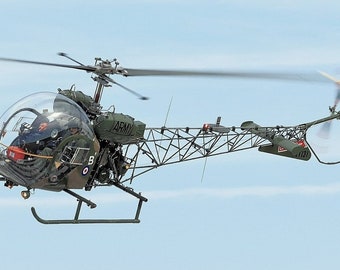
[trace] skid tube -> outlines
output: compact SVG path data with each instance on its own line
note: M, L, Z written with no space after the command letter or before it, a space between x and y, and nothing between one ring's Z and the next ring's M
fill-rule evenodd
M92 209L96 207L97 205L89 200L70 190L66 189L62 190L65 192L76 198L78 202L74 218L72 219L49 219L49 220L41 218L37 213L34 207L31 207L31 211L35 219L39 222L43 224L115 224L136 223L140 223L139 217L141 209L143 202L147 202L147 198L143 197L140 193L137 193L130 189L118 183L113 184L119 188L135 197L139 200L134 218L128 219L79 219L82 204L85 204Z

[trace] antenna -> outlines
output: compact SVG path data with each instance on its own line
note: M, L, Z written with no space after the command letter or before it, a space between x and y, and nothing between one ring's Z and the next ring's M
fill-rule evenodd
M170 110L172 105L173 97L173 95L170 100L170 101L166 115L165 121L163 126L165 127L167 122Z
M201 183L203 183L203 178L204 180L205 173L207 162L207 155L205 158L202 174L201 179Z

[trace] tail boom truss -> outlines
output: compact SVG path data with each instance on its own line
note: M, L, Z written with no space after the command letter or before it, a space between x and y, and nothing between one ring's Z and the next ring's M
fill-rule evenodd
M274 144L274 139L280 138L287 141L298 142L305 139L306 132L309 126L304 125L285 127L281 126L271 127L261 127L261 133L255 131L256 128L230 127L225 127L214 125L204 125L203 128L168 128L164 127L160 128L149 128L144 140L136 144L127 145L124 154L130 164L130 174L120 181L123 182L132 181L136 177L161 166L203 158L225 154Z

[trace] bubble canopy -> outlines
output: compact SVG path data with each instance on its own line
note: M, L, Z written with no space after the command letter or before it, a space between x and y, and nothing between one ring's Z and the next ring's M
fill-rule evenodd
M59 133L66 132L72 125L80 129L85 136L93 137L93 133L90 121L83 110L73 101L62 95L48 92L40 92L28 96L20 100L9 108L0 118L1 128L1 142L6 146L18 144L18 135L21 135L21 139L26 143L34 143L51 138L57 137Z
M95 137L90 121L82 108L73 101L63 95L49 92L40 92L28 96L20 100L9 108L0 118L1 129L0 138L0 175L13 182L31 188L42 188L59 190L68 186L68 180L63 176L80 166L79 180L79 185L75 188L81 188L84 184L89 176L88 172L90 168L86 162L90 156L92 161L95 154L94 145ZM82 173L83 167L87 165L85 173ZM57 165L63 163L63 166Z

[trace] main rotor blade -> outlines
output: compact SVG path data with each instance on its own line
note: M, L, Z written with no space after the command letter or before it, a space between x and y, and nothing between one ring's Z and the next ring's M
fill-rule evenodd
M295 73L277 72L236 71L215 71L193 70L173 70L151 69L138 69L118 67L118 70L110 66L104 68L99 66L71 65L26 60L7 58L0 58L0 61L15 62L20 63L41 65L83 70L89 72L93 72L98 75L103 74L119 74L127 77L134 76L171 76L194 77L221 77L238 78L261 79L275 80L298 81L323 82L327 82L327 79L318 73L303 73L299 74Z
M135 91L129 88L128 88L121 84L116 82L117 81L112 81L112 83L113 83L125 90L138 97L139 99L144 100L148 100L149 98L145 96L143 96Z
M279 80L301 81L324 82L328 81L316 72L315 74L309 73L296 74L292 73L277 72L270 72L234 71L211 71L189 70L168 70L146 69L137 69L123 68L127 73L123 76L169 76L206 77L219 77L242 78L262 79Z
M144 100L148 100L149 98L140 94L137 92L117 82L109 77L105 75L102 75L99 77L107 81L117 85L118 86L134 95L138 97L139 99Z
M89 72L93 72L97 69L94 67L88 66L84 66L70 65L53 63L43 62L36 61L24 60L8 58L0 58L0 61L15 62L19 63L32 64L49 66L53 66L58 67L75 69L82 70Z

